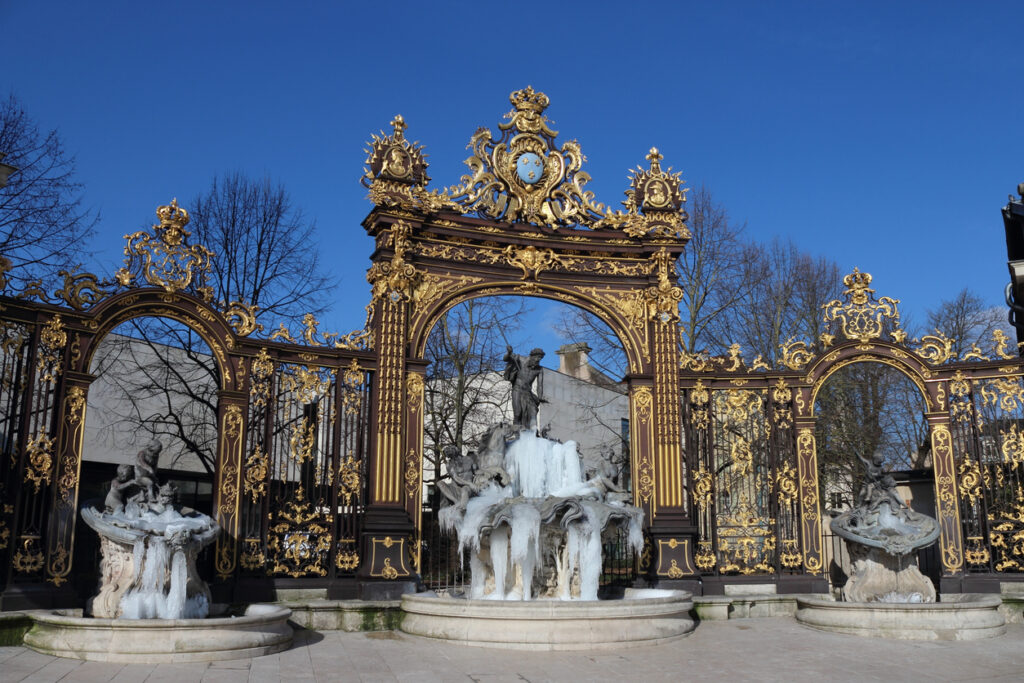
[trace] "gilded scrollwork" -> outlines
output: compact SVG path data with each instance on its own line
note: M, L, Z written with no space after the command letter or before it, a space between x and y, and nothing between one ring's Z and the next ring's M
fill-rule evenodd
M924 360L934 365L942 364L956 359L956 354L953 348L954 340L949 338L940 331L935 329L935 335L924 335L919 341L920 346L917 351L918 355Z
M106 283L100 283L96 274L62 270L57 274L64 278L63 287L55 292L55 296L76 310L83 310L97 303L112 292L103 288Z
M250 378L250 399L253 406L257 408L265 407L270 396L270 385L274 369L274 365L266 348L261 348L251 362Z
M257 444L245 463L243 483L245 493L251 496L253 504L257 504L265 494L269 470L269 460L259 444Z
M796 470L788 463L782 463L777 469L775 477L775 487L780 504L787 505L795 501L799 495Z
M717 565L717 559L712 547L712 541L698 541L698 548L694 558L694 562L699 569L705 572L711 571Z
M874 298L874 290L869 287L872 279L870 274L861 272L855 268L853 272L843 278L845 301L833 300L824 305L825 313L823 319L826 323L838 322L840 331L845 338L858 341L863 345L872 339L880 339L888 324L894 333L903 331L899 329L898 300L888 297ZM896 334L897 343L906 336Z
M642 386L634 389L634 402L636 414L642 424L647 424L651 416L653 402L653 398L650 387Z
M358 552L349 549L345 550L339 549L336 556L335 567L342 571L351 571L358 568L360 560Z
M772 562L775 548L774 520L763 517L756 510L744 493L731 512L720 514L717 521L718 537L719 569L722 573L736 572L745 575L761 572L773 572Z
M258 306L248 304L244 301L231 301L233 302L221 304L225 312L225 316L228 322L239 336L244 337L256 332L260 332L264 330L264 326L256 321L256 315L259 308Z
M271 573L295 578L314 575L323 577L327 574L327 558L331 547L330 516L322 513L309 501L305 500L304 488L299 487L292 498L286 501L276 516L277 522L270 526L267 547L270 553Z
M425 387L423 374L416 372L409 372L406 378L406 394L407 404L411 412L418 414L423 404Z
M692 474L694 501L700 511L706 511L710 505L713 493L714 479L710 471L704 468L703 464Z
M152 286L163 288L169 294L192 289L208 302L212 296L212 288L206 285L206 278L210 272L213 253L203 245L188 245L188 239L192 233L184 228L190 220L187 210L178 206L176 198L168 205L159 207L156 212L161 223L153 226L153 232L140 231L125 236L126 241L124 266L116 272L116 280L123 287L129 286L139 276Z
M37 356L36 367L39 374L39 381L53 385L63 370L62 362L67 341L67 334L60 314L56 314L41 328L39 350Z
M782 365L792 370L801 371L813 357L813 353L804 341L791 338L785 343L780 345L780 361Z
M28 440L25 449L27 459L24 474L25 482L33 484L35 492L39 492L42 485L48 485L52 482L53 462L53 454L54 441L48 435L40 433L35 435Z
M32 574L39 571L44 566L44 555L42 551L39 547L39 539L36 537L23 537L21 545L12 557L12 566L15 572L26 574Z
M1006 347L1009 339L1005 332L1001 329L997 328L992 332L993 340L993 351L998 359L1007 360L1017 358L1013 354L1008 352Z
M362 389L364 385L367 371L359 364L358 359L353 358L342 374L342 382L344 389L342 400L345 412L351 415L358 415L362 405Z
M463 210L491 219L538 224L554 228L574 226L621 229L631 237L647 236L670 239L689 238L682 206L685 200L680 174L661 170L661 155L654 149L647 155L651 168L631 172L631 187L627 192L626 211L613 211L593 200L593 194L584 187L591 177L581 169L585 158L578 143L572 140L556 147L556 136L543 112L550 103L549 97L528 87L509 96L514 108L500 125L497 139L488 128L480 128L470 140L472 155L466 162L470 172L461 178L461 183L440 194L446 198L451 197Z
M982 496L982 488L983 484L982 475L977 462L970 460L964 460L960 465L958 469L959 477L959 492L962 498L966 499L971 506L975 505Z
M668 323L679 319L679 312L678 305L683 296L682 289L671 282L669 275L672 270L673 258L663 246L659 251L652 255L651 259L657 272L658 284L644 290L644 297L646 301L648 319L664 323Z
M239 562L242 568L247 571L254 572L265 568L267 561L263 548L261 540L257 538L246 538L243 542L243 550L240 556Z
M993 379L981 383L979 392L983 405L993 407L998 406L1003 412L1012 412L1024 407L1024 386L1019 378L1007 378L1003 379Z
M361 460L355 458L351 452L340 462L339 473L339 496L347 506L351 503L353 499L358 499L360 495L362 483L361 466Z

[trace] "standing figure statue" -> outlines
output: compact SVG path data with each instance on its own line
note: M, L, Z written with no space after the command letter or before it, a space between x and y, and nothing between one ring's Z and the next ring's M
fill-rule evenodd
M542 349L535 348L525 360L515 355L510 344L504 357L506 365L503 377L512 384L511 398L513 413L513 424L524 429L532 429L535 424L540 403L546 402L533 392L532 386L535 380L541 373L540 361L545 355Z

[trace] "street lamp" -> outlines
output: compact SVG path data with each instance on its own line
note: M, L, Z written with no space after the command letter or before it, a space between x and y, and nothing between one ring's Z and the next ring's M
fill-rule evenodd
M5 154L0 151L0 188L3 188L7 183L9 176L18 170L16 167L2 163Z

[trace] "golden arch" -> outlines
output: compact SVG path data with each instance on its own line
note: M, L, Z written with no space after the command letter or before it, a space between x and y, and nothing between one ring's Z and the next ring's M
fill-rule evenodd
M512 281L490 281L462 287L441 298L422 314L410 335L410 350L417 357L423 356L430 332L442 316L458 304L474 299L492 296L529 296L558 301L575 306L594 315L611 328L622 344L627 357L629 372L640 373L645 366L642 343L615 312L592 297L569 288L550 284L532 283L528 291L523 291L522 282Z
M832 361L828 354L818 361L810 370L807 377L812 386L810 400L810 415L815 416L815 406L817 394L826 381L840 369L859 363L875 363L892 367L909 379L918 389L924 399L927 410L934 410L934 402L925 382L934 374L914 355L904 350L884 344L880 344L875 348L866 350L854 348L851 354L841 355Z
M103 339L118 325L142 317L159 317L172 319L185 325L197 333L210 348L216 364L220 381L220 389L239 389L232 386L231 364L225 349L225 344L229 350L235 346L234 336L230 328L217 311L198 298L182 293L170 294L158 289L131 290L112 296L97 307L92 318L86 321L87 328L93 333L91 342L83 354L76 369L88 374L95 353Z

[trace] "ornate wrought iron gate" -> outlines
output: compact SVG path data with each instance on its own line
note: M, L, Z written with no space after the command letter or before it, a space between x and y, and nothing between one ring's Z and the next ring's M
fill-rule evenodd
M865 361L890 366L910 378L928 405L944 582L958 588L1024 573L1024 414L1024 364L997 335L991 353L976 349L957 359L942 334L907 340L893 298L875 298L867 273L849 274L845 298L826 305L824 320L832 329L820 340L791 341L783 346L778 368L744 360L738 346L721 358L690 357L680 352L678 303L682 297L673 265L688 241L682 182L652 149L646 167L632 173L624 212L594 202L577 142L558 145L543 113L549 98L528 88L511 95L513 107L496 136L484 128L473 137L469 174L448 191L429 191L423 149L405 139L401 117L372 141L364 181L375 206L363 224L376 243L367 277L372 288L366 327L344 336L322 333L310 315L299 332L281 328L261 337L255 310L244 302L215 302L204 278L214 254L188 241L187 213L174 203L158 209L159 225L128 237L125 266L106 281L87 273L70 273L52 295L40 284L9 292L0 261L0 496L0 561L6 561L0 607L81 602L66 586L72 569L85 415L91 385L90 362L102 338L122 322L146 315L173 319L196 331L208 344L218 369L217 445L213 513L223 530L215 549L216 591L240 600L291 582L326 587L333 596L389 596L408 588L417 575L421 542L424 346L433 324L451 307L470 298L499 294L542 296L579 306L607 322L627 351L631 457L635 502L647 512L647 547L639 563L648 580L709 591L739 580L774 581L783 591L824 589L820 487L816 464L815 398L823 383L840 368Z

